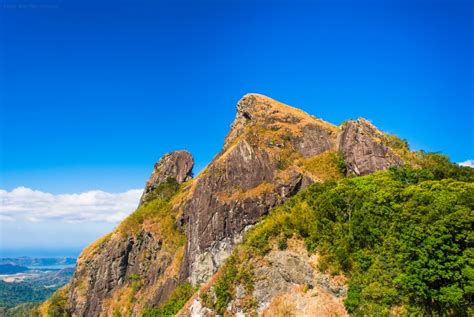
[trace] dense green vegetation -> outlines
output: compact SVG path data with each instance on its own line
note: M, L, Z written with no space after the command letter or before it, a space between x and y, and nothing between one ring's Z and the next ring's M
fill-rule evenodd
M285 239L294 236L304 239L308 251L321 253L320 269L335 273L344 273L349 279L349 290L345 305L349 312L354 315L384 316L393 313L400 314L465 316L474 314L472 305L474 292L474 230L474 169L457 166L449 162L446 157L435 154L422 154L419 164L422 168L397 168L367 176L315 184L272 212L252 230L247 235L244 243L223 268L221 276L213 288L216 300L209 303L216 308L225 307L232 296L233 286L240 273L235 268L235 262L241 262L246 258L264 254L270 250L270 240L276 240L280 249L285 247ZM239 253L245 252L243 259Z
M168 177L165 181L157 186L158 187L153 190L151 197L148 199L151 200L158 198L165 200L168 200L179 190L180 186L176 179L172 177Z
M144 317L154 317L169 316L173 316L177 313L190 297L194 294L195 290L190 283L186 283L180 285L175 288L168 299L164 304L159 307L155 308L149 308L145 309L142 315Z
M40 302L51 296L55 289L47 288L40 286L36 287L28 283L23 282L15 283L9 283L0 281L0 307L12 307L23 303L30 302Z
M10 308L1 308L0 306L0 317L34 317L38 316L39 317L39 313L37 312L37 308L38 304L32 303L27 303L25 304L21 304L17 306Z
M47 315L53 317L68 317L71 315L67 312L66 308L67 300L67 293L66 289L62 288L57 291L53 294L49 300L49 303L47 311Z
M240 249L235 252L226 262L221 271L221 274L212 289L214 296L213 296L208 292L201 293L201 300L205 306L213 308L217 314L224 314L228 303L233 297L236 291L235 287L237 283L243 286L247 294L251 294L254 288L253 273L253 266L250 260L252 254L247 252L245 249ZM256 308L256 303L251 295L246 297L245 300L246 311Z
M30 303L38 303L43 301L49 297L54 291L68 282L73 274L73 267L60 270L38 270L34 271L35 276L30 276L26 279L22 281L6 282L0 280L0 308L10 308L18 305ZM21 306L17 309L23 309Z

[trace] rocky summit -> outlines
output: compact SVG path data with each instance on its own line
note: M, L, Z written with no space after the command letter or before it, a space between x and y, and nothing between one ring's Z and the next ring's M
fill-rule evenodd
M408 151L364 119L350 120L338 127L302 111L259 94L247 94L238 102L236 117L226 138L222 149L202 172L193 178L192 170L194 163L192 156L186 151L171 152L163 156L156 164L146 185L137 210L121 223L116 230L87 247L80 256L74 276L70 283L59 292L65 297L65 309L71 316L139 316L155 307L161 307L177 294L176 290L194 292L205 285L212 287L213 278L248 232L262 217L311 184L353 176L365 175L405 164L405 156ZM318 287L322 292L317 305L323 305L325 300L341 315L346 313L340 299L348 291L344 283L320 272L310 265L313 259L296 240L287 250L270 252L260 270L261 276L273 276L273 284L271 279L256 284L255 299L261 313L265 305L293 285L310 284L314 272L322 282ZM212 308L204 308L203 301L193 299L181 314L213 314ZM42 305L43 312L48 310L49 301Z
M145 186L140 202L139 206L155 198L160 194L160 185L161 185L169 181L174 181L180 184L192 178L192 170L194 165L194 161L191 154L186 151L174 151L176 152L167 153L155 164L154 169L150 177Z

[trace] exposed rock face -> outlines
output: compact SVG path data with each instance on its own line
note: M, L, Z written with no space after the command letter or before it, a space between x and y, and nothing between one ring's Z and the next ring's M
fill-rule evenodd
M394 154L390 148L383 144L383 134L370 123L363 119L347 121L342 128L338 138L338 150L342 153L348 172L357 175L366 175L377 171L384 170L395 165L402 165L403 161L399 157Z
M205 282L213 275L241 240L246 230L258 222L261 216L313 182L323 179L308 169L304 163L340 152L350 174L363 175L403 163L383 142L383 134L365 120L350 121L339 128L296 109L261 95L248 94L238 102L236 117L227 136L222 150L202 173L190 182L185 182L192 177L193 158L187 151L170 152L157 162L141 197L139 211L154 205L161 192L170 180L181 185L179 190L165 199L169 219L164 223L161 218L153 218L155 210L130 219L139 228L131 232L114 231L109 237L90 246L82 253L69 288L68 310L74 316L86 316L113 315L116 308L123 314L137 316L146 306L156 306L164 302L179 283L188 281L195 285ZM327 296L340 308L342 303L339 298L345 289L338 286L334 288L324 276L314 281L314 270L293 254L277 252L269 261L275 265L263 268L259 275L269 277L258 284L255 296L263 303L270 304L274 295L291 293L294 285L314 283L321 286ZM304 294L297 298L305 303L309 300ZM335 162L325 162L336 169ZM204 309L196 302L196 309Z
M105 238L98 241L83 251L78 261L75 273L70 283L68 310L74 316L95 316L112 313L107 310L106 301L120 303L120 292L126 289L139 288L144 290L141 300L141 305L155 306L166 300L170 293L177 286L177 280L171 276L163 277L175 258L175 254L162 248L163 243L159 225L143 222L139 231L135 233L123 232L118 229ZM160 186L171 179L178 184L182 183L191 178L191 173L194 162L192 156L186 151L177 151L166 154L157 162L141 197L140 206L160 195ZM126 293L123 297L131 297Z
M78 261L76 272L70 283L69 306L70 312L76 316L97 316L102 310L103 301L114 292L135 276L148 276L144 282L146 286L154 283L160 275L173 260L168 254L161 252L161 241L150 232L141 231L134 237L121 237L116 234L92 251L89 257L83 261Z
M188 278L195 285L206 281L217 269L241 239L245 229L257 222L259 218L273 207L280 204L287 198L312 182L311 178L293 168L290 161L286 167L278 163L286 156L304 157L321 153L335 146L335 127L314 118L299 110L279 103L267 97L251 94L241 99L237 106L237 115L224 145L224 149L212 162L205 173L199 177L193 194L185 208L185 215L187 242L185 258L182 268L182 278Z
M154 169L149 179L146 184L144 191L140 200L140 205L152 199L153 199L153 194L160 184L164 183L170 178L175 179L179 185L180 184L192 178L192 169L194 165L194 161L192 155L186 151L176 151L165 154L155 165Z
M268 265L257 267L254 274L259 278L255 284L255 290L253 295L259 304L259 312L263 311L270 303L275 296L288 292L296 285L309 285L313 288L313 269L306 258L297 253L289 251L273 251L266 258Z
M256 268L255 275L257 279L253 295L259 305L256 311L264 316L273 316L280 311L282 302L291 306L291 314L306 316L332 316L336 313L340 316L348 315L343 306L342 301L347 292L347 286L340 280L341 276L335 277L320 272L318 268L318 255L309 255L301 240L290 240L288 250L273 250L268 254L264 256L264 264ZM332 306L328 312L324 306Z
M251 259L247 265L254 268L253 275L255 280L251 292L242 284L238 284L234 295L227 307L225 315L246 315L244 314L273 317L278 316L349 316L342 303L348 291L345 278L341 275L335 276L320 272L318 265L318 254L308 254L303 241L298 239L289 239L287 250L279 250L275 245L270 252L262 257L257 256ZM202 304L199 295L189 301L178 314L182 316L214 316L216 312ZM248 301L249 295L257 304L255 311L248 312ZM205 293L212 289L212 282L203 286L199 292ZM212 297L212 292L207 294Z

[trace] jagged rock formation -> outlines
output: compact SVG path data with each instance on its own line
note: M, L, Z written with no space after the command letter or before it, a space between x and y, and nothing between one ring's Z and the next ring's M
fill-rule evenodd
M150 290L141 294L141 303L137 302L141 308L146 305L157 305L164 301L177 282L169 272L177 254L162 246L164 238L160 231L159 224L154 222L152 218L148 221L144 221L142 226L132 232L122 224L111 234L97 241L82 252L77 264L76 272L70 284L68 308L73 315L82 316L97 316L101 312L114 313L106 310L107 302L117 302L124 306L122 297L131 297L130 289L137 288ZM192 169L194 162L190 153L186 151L177 151L165 154L155 165L152 174L147 182L140 202L140 206L170 190L167 182L171 181L171 188L174 183L180 184L192 178Z
M343 125L338 138L338 150L342 153L348 172L357 175L366 175L379 170L384 170L391 166L404 164L398 156L394 154L390 148L383 143L384 135L365 119L359 119L357 120L349 120Z
M343 304L343 299L347 293L347 287L345 283L345 279L342 275L334 276L320 272L318 266L319 259L317 254L308 254L303 241L298 239L290 239L286 250L279 250L275 245L270 252L261 258L255 257L246 265L254 268L254 280L251 295L245 287L239 284L235 293L235 297L228 305L226 311L231 315L244 314L245 308L248 304L248 297L253 298L257 304L255 311L262 316L323 316L348 316ZM177 315L182 316L214 316L215 312L206 307L199 296L193 296ZM200 294L208 292L213 285L213 281L200 287Z
M149 179L146 184L144 191L140 200L140 205L144 204L144 203L153 199L159 186L171 178L175 180L179 184L180 184L192 178L192 170L194 165L194 161L191 154L186 151L176 151L165 154L155 165L154 169Z
M204 282L213 274L232 250L235 243L239 242L246 228L256 223L261 216L299 190L315 180L294 165L296 158L312 156L334 148L336 139L336 128L297 109L286 106L264 96L252 94L242 98L237 105L237 115L230 132L226 139L224 149L211 163L206 171L196 181L196 187L185 209L187 244L181 274L182 279L189 278L194 285Z
M76 273L70 284L71 290L69 297L69 303L71 311L75 314L81 316L85 316L94 315L102 310L104 300L115 291L125 285L128 280L133 276L149 276L146 280L147 285L152 285L172 261L171 255L160 253L161 245L160 240L150 232L142 231L134 237L122 237L115 235L96 250L93 255L84 261L78 262ZM146 253L146 257L141 256Z
M88 316L111 315L115 312L137 315L145 308L163 303L178 284L188 281L195 285L206 282L218 269L242 238L247 228L257 223L260 217L311 183L344 176L338 169L338 161L342 157L349 172L358 175L362 175L403 163L382 141L383 134L365 120L350 121L339 128L297 109L285 105L262 95L250 94L245 96L238 102L236 118L226 139L222 150L196 178L191 180L193 161L192 157L186 150L167 154L158 161L145 187L138 210L128 218L111 234L98 241L83 251L78 261L76 271L68 290L68 311L74 316Z

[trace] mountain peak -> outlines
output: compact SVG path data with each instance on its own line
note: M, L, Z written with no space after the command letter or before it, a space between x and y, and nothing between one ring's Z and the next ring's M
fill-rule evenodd
M192 170L194 165L194 161L192 155L188 151L182 150L167 153L156 163L155 163L153 171L149 179L146 184L144 191L140 200L139 206L155 198L160 185L171 181L180 184L192 178Z
M253 93L244 95L238 102L236 117L231 126L231 129L225 141L225 148L230 144L238 137L250 131L255 134L270 136L273 135L272 138L303 138L308 130L322 129L335 134L337 130L336 126L315 117L301 110L285 104L264 95Z
M122 294L133 292L138 280L143 282L130 307L122 310L123 314L131 313L138 315L146 306L161 306L170 296L174 289L186 281L196 285L206 282L221 266L237 244L241 242L246 231L273 208L280 205L311 183L340 179L347 175L364 175L403 163L396 151L392 151L389 139L365 119L349 120L338 128L303 111L262 95L251 93L241 98L237 104L237 114L221 151L199 175L188 183L194 162L190 153L186 151L176 151L165 154L155 165L144 191L139 208L132 214L111 234L96 242L82 253L73 279L70 283L68 309L74 315L89 315L112 314L115 309L122 309Z

